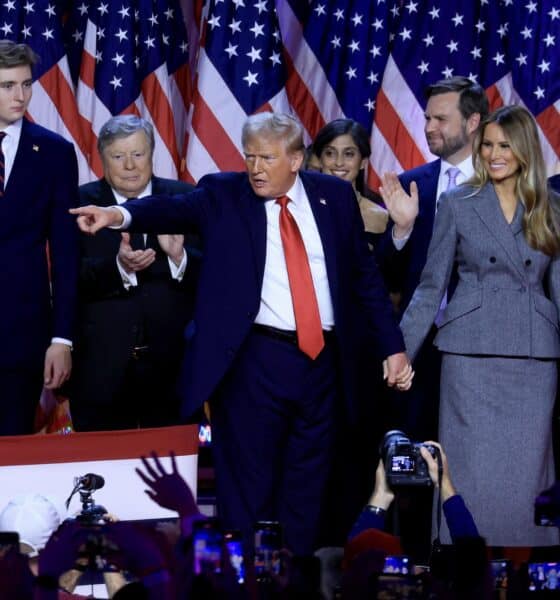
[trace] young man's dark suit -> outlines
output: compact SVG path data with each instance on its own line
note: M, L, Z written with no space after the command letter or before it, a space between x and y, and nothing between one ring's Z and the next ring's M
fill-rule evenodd
M0 199L0 277L1 301L0 337L3 341L0 350L0 385L3 393L0 414L0 435L32 433L34 414L41 393L45 353L54 336L73 341L78 263L78 229L67 209L78 204L78 172L74 147L57 134L23 119L20 141L4 194ZM49 258L52 283L52 294L49 282Z
M322 242L335 322L335 343L329 342L313 363L292 344L266 337L258 332L253 325L260 306L265 263L267 227L265 200L254 193L244 172L204 176L193 194L181 197L140 199L129 204L133 230L172 231L195 225L204 240L204 253L193 322L188 331L189 340L182 372L183 411L186 417L210 399L215 432L214 442L219 508L227 526L240 528L247 534L256 518L280 518L286 526L286 543L297 553L308 553L313 549L322 492L328 470L334 415L334 399L337 384L342 391L348 410L352 412L353 395L355 336L349 324L361 304L367 319L363 321L382 358L403 351L403 344L382 279L368 249L361 218L352 188L337 178L308 173L300 173ZM303 432L317 454L292 460L290 452L297 444L297 432L289 429L281 431L284 421L264 425L259 420L258 411L244 405L244 385L256 389L260 404L270 406L280 402L279 412L289 410L283 402L296 375L308 369L310 380L317 383L309 388L309 403L322 400L315 409L326 414L322 423ZM267 506L254 506L254 496L262 496L260 486L269 486L262 480L273 477L271 496ZM259 386L272 378L275 387L264 390ZM280 497L280 506L271 505ZM282 477L290 477L289 484Z
M183 333L185 325L191 317L200 253L198 248L187 248L187 270L180 283L171 277L167 256L160 247L155 236L148 236L147 246L156 249L156 261L146 269L137 273L138 285L125 289L116 262L122 232L106 229L95 236L81 235L81 262L79 286L79 322L71 390L71 405L75 427L81 431L133 428L137 426L152 427L179 423L179 398L175 391L176 381L183 353ZM80 187L80 204L114 205L116 200L108 183L104 178ZM152 190L154 194L172 194L185 193L195 188L189 184L152 176ZM142 234L132 241L143 244ZM133 351L136 346L145 350Z
M409 194L411 181L415 181L418 187L419 203L419 212L408 240L402 250L396 250L392 238L393 221L390 219L386 230L376 248L376 256L384 272L391 273L392 285L401 295L398 314L402 315L407 307L418 284L426 261L428 249L432 236L436 210L437 190L441 164L439 159L400 174L399 179L405 190ZM417 357L414 366L416 374L412 387L407 393L395 395L390 412L388 427L402 428L408 435L422 440L433 439L437 434L437 424L438 418L440 354L432 344L436 330L434 326Z

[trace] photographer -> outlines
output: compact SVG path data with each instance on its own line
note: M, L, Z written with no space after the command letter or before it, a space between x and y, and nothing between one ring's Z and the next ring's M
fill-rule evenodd
M452 483L446 456L440 444L433 441L428 441L424 444L435 446L440 452L442 469L441 484L441 496L443 512L450 531L451 537L455 543L458 538L473 537L480 537L473 519L462 498L456 491ZM386 513L394 499L396 493L388 486L383 461L380 459L376 472L375 485L374 490L366 506L354 524L348 537L349 542L366 529L384 529ZM428 467L429 475L435 488L439 489L438 476L438 463L426 447L421 447L420 452Z
M429 441L418 447L418 453L425 463L429 477L437 493L441 493L442 508L454 546L444 549L439 544L439 539L434 542L431 559L431 576L423 582L440 598L456 598L486 597L490 591L487 585L488 566L484 541L479 535L478 530L471 515L462 498L456 491L451 480L447 458L441 446L437 442ZM388 485L387 466L381 459L376 470L375 487L368 503L359 516L350 532L344 555L346 570L343 581L343 591L351 598L368 598L376 589L377 579L383 571L386 556L402 554L399 538L384 532L386 514L395 497L395 490ZM391 466L393 457L386 457L386 461ZM396 462L402 460L404 456L396 455Z

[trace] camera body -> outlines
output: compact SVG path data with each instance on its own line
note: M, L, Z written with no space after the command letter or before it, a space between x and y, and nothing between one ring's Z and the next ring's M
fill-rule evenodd
M420 447L425 447L434 458L438 459L439 451L436 446L411 441L402 431L393 430L386 433L381 444L380 453L383 460L387 482L391 487L406 486L431 486L432 484L427 464L420 452Z

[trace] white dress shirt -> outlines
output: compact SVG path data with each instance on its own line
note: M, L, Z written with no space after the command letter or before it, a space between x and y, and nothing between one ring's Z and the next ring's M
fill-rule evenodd
M274 199L264 200L267 222L266 254L260 308L255 320L256 323L281 329L295 331L296 326L286 264L280 235L279 222L280 207ZM292 200L287 205L299 228L307 252L323 330L331 330L334 326L334 314L326 268L324 253L318 230L308 198L300 178L296 175L296 180L286 195ZM123 217L123 223L114 229L125 229L130 225L131 216L124 206L117 206Z
M9 126L2 130L6 135L2 141L1 145L4 156L4 172L5 188L6 186L13 167L21 135L22 125L22 119L19 120L9 125Z
M280 206L275 199L264 200L267 220L266 255L260 307L255 320L256 323L294 332L296 326L285 258L281 238L279 224ZM329 330L334 327L334 315L322 243L312 210L304 187L298 175L294 183L286 195L291 199L287 206L298 226L307 252L323 330Z

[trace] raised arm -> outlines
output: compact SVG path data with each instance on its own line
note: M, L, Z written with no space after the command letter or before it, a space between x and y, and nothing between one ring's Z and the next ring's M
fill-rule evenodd
M92 205L71 209L70 213L77 216L77 222L80 229L84 232L90 234L94 234L101 229L105 227L119 227L123 225L124 219L123 215L116 207L103 207Z

